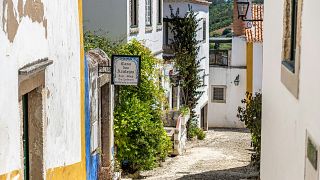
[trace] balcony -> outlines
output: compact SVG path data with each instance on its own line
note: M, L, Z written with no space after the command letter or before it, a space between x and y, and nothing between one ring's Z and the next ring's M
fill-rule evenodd
M229 51L227 50L210 50L210 58L209 62L210 66L228 66L229 56Z

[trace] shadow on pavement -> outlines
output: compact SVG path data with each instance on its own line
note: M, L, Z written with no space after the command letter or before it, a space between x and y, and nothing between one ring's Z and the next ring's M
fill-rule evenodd
M255 170L255 168L250 165L249 165L247 166L246 166L234 168L222 170L212 171L205 172L197 174L185 175L182 177L178 179L180 180L257 180L259 175L258 174Z
M209 130L212 130L218 132L233 132L246 133L250 133L250 131L248 129L244 128L209 128Z

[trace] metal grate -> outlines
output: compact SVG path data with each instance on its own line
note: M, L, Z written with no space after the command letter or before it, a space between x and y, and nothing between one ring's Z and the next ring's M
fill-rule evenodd
M224 101L225 99L225 88L221 87L213 87L213 101Z

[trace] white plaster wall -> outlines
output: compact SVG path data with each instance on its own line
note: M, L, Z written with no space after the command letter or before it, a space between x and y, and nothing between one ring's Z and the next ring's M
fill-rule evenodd
M43 58L47 52L47 45L45 42L45 30L41 24L32 22L30 18L24 16L21 20L14 39L12 43L9 40L6 30L7 24L0 24L0 40L1 44L0 49L0 73L3 78L0 81L0 124L0 175L15 170L20 169L22 161L20 157L21 150L20 137L21 139L20 128L21 123L20 121L18 91L18 69L24 65L38 59ZM1 19L3 18L7 19L7 10L3 11L8 7L3 7L4 3L1 3L0 13ZM14 7L17 7L17 0L13 1Z
M232 40L232 54L231 56L232 60L230 65L233 66L246 66L246 41L245 37L233 37Z
M7 34L4 30L3 24L0 25L0 73L3 78L0 81L0 145L0 174L20 169L23 161L21 153L21 141L22 135L20 129L21 124L20 119L18 99L18 71L20 67L39 59L47 57L55 63L46 69L46 87L48 96L46 108L47 112L47 119L44 120L45 128L44 156L46 168L68 165L80 161L80 153L81 149L80 144L80 51L80 40L78 16L78 0L68 1L59 0L59 1L42 0L44 7L44 16L47 20L47 37L45 36L46 32L43 23L34 22L27 16L22 17L13 42L9 42ZM17 7L18 0L13 0L14 7L14 11L18 17ZM1 19L6 14L0 6Z
M129 15L128 12L129 4L129 0L83 0L83 12L84 30L87 31L98 32L96 33L106 35L115 41L127 40L127 31L130 25L128 19Z
M66 1L62 0L56 1L47 0L47 4L48 18L48 29L49 27L48 36L49 58L53 60L54 64L47 69L46 75L46 79L48 91L47 108L47 120L48 126L47 130L46 157L46 169L50 168L69 165L80 162L81 158L81 139L80 96L80 62L82 62L80 55L80 36L78 10L78 0Z
M18 93L18 77L17 72L18 62L13 59L6 53L6 49L11 49L11 45L10 47L6 36L0 27L0 40L1 44L0 49L0 73L3 78L0 79L0 145L0 174L4 174L21 168L20 153L20 118L19 114ZM0 8L1 13L2 8Z
M188 6L190 4L192 7L193 11L194 11L198 13L197 18L200 19L205 18L207 22L206 24L207 26L207 40L203 42L200 42L200 48L198 56L198 58L201 58L206 57L202 61L200 65L200 69L204 69L205 70L205 74L209 74L209 6L197 4L190 3L180 2L168 2L164 1L164 15L162 16L170 18L171 12L169 6L170 4L174 10L174 13L177 8L181 9L180 10L180 16L184 16L189 9ZM205 85L207 85L208 86L199 89L200 91L204 91L204 92L200 99L199 99L197 107L195 109L196 113L199 118L197 119L200 121L201 108L207 104L208 100L208 99L209 77L207 76L206 75L205 81ZM202 39L202 29L197 33L199 33L198 38ZM200 21L199 26L200 29L202 26L202 21ZM202 76L204 72L201 72L200 76Z
M136 39L140 41L154 53L157 53L159 57L162 57L158 53L161 53L162 49L162 38L163 34L162 29L162 25L157 25L157 16L158 10L157 5L157 1L153 1L152 12L152 32L146 32L145 25L145 0L139 1L138 10L138 26L139 32L134 34L130 34L130 0L97 0L93 1L87 0L83 0L83 5L84 27L85 31L89 30L98 32L99 34L103 33L113 40L119 42L122 40L123 42L127 42L133 39Z
M318 8L320 5L320 1L314 0L303 1L302 24L301 55L300 64L299 98L297 99L291 94L281 82L281 72L280 74L282 51L283 25L283 16L284 0L277 1L265 1L264 36L264 51L263 55L264 59L263 68L263 103L262 126L262 149L261 172L261 180L299 180L304 179L305 149L305 144L306 130L310 133L316 144L320 146L320 133L319 129L320 125L320 113L319 109L320 105L320 84L317 78L320 64L318 55L320 38L318 34L319 24L315 23L320 15Z
M253 92L262 92L262 82L263 76L262 78L263 72L263 44L261 43L254 43L253 46Z
M235 68L215 67L210 67L210 82L209 93L208 118L208 127L218 127L239 128L243 128L244 124L237 119L237 112L238 106L242 106L241 100L245 98L246 86L246 69ZM213 97L212 86L215 85L222 86L226 86L226 103L217 103L212 101ZM234 80L239 74L240 80L239 86L234 86Z
M163 40L163 36L162 25L158 25L157 23L158 13L158 9L157 0L153 0L152 3L152 31L150 32L146 32L145 13L145 0L141 0L143 1L139 1L139 6L138 11L139 9L138 20L138 24L139 32L134 34L130 34L130 28L127 29L127 33L128 41L133 40L131 39L136 39L140 41L154 53L160 53L162 50ZM127 19L127 24L130 24L130 10L128 7L127 14L128 14ZM130 0L127 0L129 5ZM159 57L161 57L162 55L161 53Z

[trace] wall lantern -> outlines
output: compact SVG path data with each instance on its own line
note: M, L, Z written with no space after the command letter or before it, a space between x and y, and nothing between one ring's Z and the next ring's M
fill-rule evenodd
M234 81L235 86L239 86L240 80L240 75L237 75L237 76Z
M263 19L246 19L246 15L247 16L250 5L250 2L241 0L237 0L237 5L238 15L238 19L241 19L243 21L247 21L251 22L258 21L263 21Z

